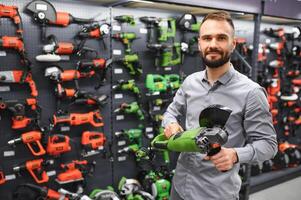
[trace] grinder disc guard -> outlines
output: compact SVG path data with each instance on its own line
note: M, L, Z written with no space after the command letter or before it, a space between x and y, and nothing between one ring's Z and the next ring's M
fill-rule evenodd
M215 104L216 105L212 105L206 108L200 113L199 118L199 123L200 127L212 128L213 127L224 127L232 111L231 109L221 105Z

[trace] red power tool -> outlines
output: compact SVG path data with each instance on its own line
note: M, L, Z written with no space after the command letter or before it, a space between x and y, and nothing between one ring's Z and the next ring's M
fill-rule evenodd
M23 34L22 20L18 10L18 7L14 6L9 6L2 4L0 4L0 18L11 18L17 26L17 34L21 37L23 37L22 32Z
M44 41L46 38L46 26L47 24L51 24L61 26L67 26L72 23L85 24L86 24L90 23L94 21L93 19L86 19L78 18L73 16L69 13L65 12L57 12L53 5L49 2L45 0L35 0L31 2L26 6L26 10L30 11L33 15L34 20L38 23L39 23L42 28L42 40Z
M91 174L94 170L94 169L96 162L88 163L88 161L86 160L73 160L71 163L63 164L60 166L64 169L66 169L66 171L59 174L58 175L56 179L56 181L60 184L64 184L68 183L81 181L84 180L84 176L88 174Z
M42 137L42 132L38 131L31 131L22 134L21 137L8 141L9 146L10 145L14 145L18 143L22 143L27 145L31 152L34 156L40 156L45 154L46 152L44 148L41 143Z
M100 151L104 149L104 145L106 141L106 137L105 137L104 133L98 132L94 132L86 131L82 133L81 142L82 146L83 144L83 149L82 156L85 157L91 156L96 154L100 153Z
M27 170L37 183L43 183L48 182L49 178L46 172L46 171L43 170L43 167L50 164L53 164L53 161L51 160L44 161L43 159L38 159L34 160L27 161L23 164L15 167L13 169L14 172L18 173L23 170Z
M19 129L26 128L29 124L34 123L36 123L33 125L38 125L37 122L39 121L40 115L40 108L37 104L37 100L34 98L29 98L25 100L2 100L0 97L0 110L2 110L7 109L13 113L12 122L12 129ZM35 118L29 117L25 114L27 114L27 110L31 110L35 114ZM28 107L29 109L26 108Z
M70 140L71 139L67 136L63 135L55 135L53 136L49 136L48 138L47 149L47 153L50 155L54 156L58 156L63 153L70 151L71 151Z
M31 90L31 96L36 97L38 96L38 92L36 86L36 85L32 77L32 74L29 72L24 71L20 70L14 70L10 71L0 71L0 82L5 83L19 83L23 84L24 83L28 83Z
M101 115L99 110L95 110L87 113L71 113L54 115L52 121L52 123L54 126L58 124L69 124L67 125L75 126L85 124L90 124L95 127L100 127L104 126L103 119Z

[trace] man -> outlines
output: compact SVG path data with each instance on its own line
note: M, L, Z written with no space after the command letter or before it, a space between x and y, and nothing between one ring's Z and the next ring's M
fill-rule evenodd
M230 108L232 112L225 126L229 136L228 142L224 145L219 153L211 157L198 153L181 153L179 157L173 181L173 185L171 193L171 200L183 199L188 200L233 200L239 198L239 192L241 184L241 180L238 174L239 168L239 163L260 162L270 159L277 153L277 143L275 131L273 127L265 90L260 86L235 70L230 62L230 56L235 48L234 27L231 17L227 12L222 11L209 14L203 19L200 29L199 36L199 48L202 59L206 67L204 71L197 72L187 77L177 92L172 102L169 106L164 114L164 118L162 124L165 129L164 133L167 138L176 133L184 130L178 123L179 116L186 115L186 121L185 125L187 130L198 127L198 116L203 109L213 104L219 104ZM251 138L252 143L245 145L247 136Z

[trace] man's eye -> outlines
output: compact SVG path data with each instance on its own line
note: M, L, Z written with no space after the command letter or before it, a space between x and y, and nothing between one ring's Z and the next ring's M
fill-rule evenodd
M227 39L227 37L223 36L219 36L218 39L219 41L223 41Z
M206 41L210 41L212 39L209 37L204 37L203 40Z

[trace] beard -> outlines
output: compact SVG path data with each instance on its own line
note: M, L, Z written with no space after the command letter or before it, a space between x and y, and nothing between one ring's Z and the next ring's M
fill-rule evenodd
M230 60L231 52L229 51L227 52L216 49L210 49L204 52L200 52L202 60L205 65L210 68L218 68L222 66ZM209 54L211 53L216 53L220 55L221 57L221 58L214 60L210 60L205 57Z

